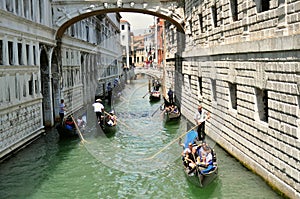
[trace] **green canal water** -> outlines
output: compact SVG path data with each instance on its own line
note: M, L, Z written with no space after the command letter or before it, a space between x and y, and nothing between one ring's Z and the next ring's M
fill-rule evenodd
M248 198L252 199L274 199L282 197L275 192L259 177L248 170L211 140L207 142L216 149L219 166L219 177L207 187L202 189L196 187L188 181L182 170L180 156L181 150L176 139L190 128L186 121L183 117L178 123L164 124L160 109L161 102L149 103L149 96L143 97L148 89L148 78L142 77L130 81L125 87L120 98L114 102L113 107L119 120L117 132L105 135L98 126L91 105L87 107L87 126L81 131L86 142L82 142L78 139L68 140L60 140L55 128L46 131L47 133L30 145L0 164L0 198L7 199L59 199L64 198L69 199L126 198L172 198L234 199Z

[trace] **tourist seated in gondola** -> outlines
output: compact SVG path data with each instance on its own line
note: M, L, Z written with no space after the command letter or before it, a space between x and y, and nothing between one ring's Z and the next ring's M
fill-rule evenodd
M65 122L65 126L68 130L72 130L75 129L75 124L71 116L68 116Z
M189 175L193 175L194 171L196 170L197 166L198 165L200 160L198 155L197 152L197 145L193 146L192 144L191 152L187 152L185 155L184 160L184 166L188 169L188 173Z
M203 153L201 154L202 156L200 164L198 164L199 166L205 168L201 170L202 175L203 174L208 173L214 168L213 161L213 154L212 150L209 146L205 146L204 149Z
M171 112L175 113L175 114L179 113L178 107L174 105L172 105L171 108Z
M110 111L110 112L107 116L107 124L110 126L115 126L117 123L117 118L115 114L114 115L114 111Z
M79 116L77 120L77 124L79 128L84 128L86 124L86 123L82 116Z
M185 167L188 167L190 162L189 159L190 156L192 152L192 147L193 149L192 143L189 143L188 147L183 150L182 155L182 160L184 161L183 163Z

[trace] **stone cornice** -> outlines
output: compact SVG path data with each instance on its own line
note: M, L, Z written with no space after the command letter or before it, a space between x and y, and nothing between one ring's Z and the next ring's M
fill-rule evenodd
M243 42L224 45L205 47L196 47L191 49L191 50L183 52L183 57L196 57L194 56L200 57L209 55L214 56L212 55L233 54L249 53L264 52L286 51L293 50L300 50L300 35L289 35L291 36L286 36L275 38L270 38L262 40L248 41Z

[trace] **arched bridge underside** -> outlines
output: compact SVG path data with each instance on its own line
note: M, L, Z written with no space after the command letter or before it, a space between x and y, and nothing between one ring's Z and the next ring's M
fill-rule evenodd
M183 8L180 8L177 0L125 0L100 0L96 1L90 0L75 0L71 1L67 0L61 1L62 0L52 1L53 15L53 24L57 26L56 39L60 39L63 35L66 29L73 24L81 20L95 15L99 15L107 13L118 12L129 12L142 13L156 16L165 19L170 22L176 26L178 31L184 32L183 28L184 24Z

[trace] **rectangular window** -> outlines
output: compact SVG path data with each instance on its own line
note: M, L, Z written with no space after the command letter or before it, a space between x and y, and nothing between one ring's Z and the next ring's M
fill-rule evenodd
M202 97L203 94L203 90L202 77L198 77L198 85L199 93Z
M217 22L217 13L216 4L211 7L212 17L212 22L214 27L217 27L218 23Z
M26 97L26 84L24 84L23 87L23 97Z
M214 101L217 101L216 90L216 80L215 79L211 79L211 85L212 93L212 97Z
M200 33L203 33L204 32L203 27L203 18L202 14L200 14L198 15L199 23L199 29Z
M36 46L33 46L33 59L34 65L37 65L36 56Z
M1 39L0 42L0 65L3 65L3 43Z
M38 94L38 82L39 81L35 80L35 93Z
M29 80L28 82L29 90L29 95L33 95L33 80Z
M125 25L121 25L121 30L125 30Z
M30 57L29 52L29 46L30 45L26 44L26 52L27 60L27 64L28 66L30 62L29 61L29 55Z
M18 43L18 57L19 63L20 65L24 65L22 58L22 44L20 43Z
M267 11L270 9L270 0L261 0L262 4L261 8L262 6L262 12Z
M260 88L255 88L257 107L259 117L261 121L268 122L268 94L267 90L259 89Z
M237 85L234 83L228 83L229 85L229 92L231 104L231 108L236 110L237 108Z
M86 26L86 40L88 43L90 38L89 37L89 26Z
M8 46L9 60L9 65L12 65L13 63L13 42L9 41L8 42Z
M258 0L254 2L258 3L256 5L257 11L258 13L262 12L267 11L270 9L270 0Z
M237 21L238 19L238 5L237 0L230 0L230 5L232 17L233 21Z
M190 89L191 92L192 90L192 86L191 79L191 75L188 75L188 79L189 83L188 81L189 85L188 85Z

